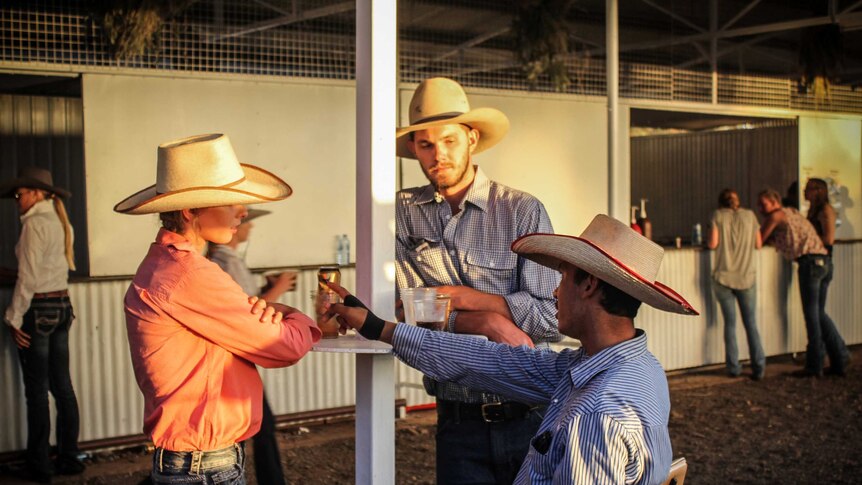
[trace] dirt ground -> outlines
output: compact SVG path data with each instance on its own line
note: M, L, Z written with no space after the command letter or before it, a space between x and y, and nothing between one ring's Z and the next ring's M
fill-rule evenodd
M799 365L788 356L770 359L766 378L760 383L744 377L726 377L722 368L669 374L672 403L670 430L675 457L685 456L689 464L686 484L741 483L859 483L862 475L862 461L858 457L862 441L862 347L852 348L854 365L846 378L802 379L789 376ZM353 421L287 428L278 434L288 483L303 484L353 483L354 461ZM434 411L410 412L397 423L396 480L397 484L434 484ZM75 477L57 477L54 484L137 484L146 477L150 464L148 450L140 448L93 454L85 474ZM11 473L9 464L0 468L0 484L25 484ZM249 463L246 468L250 484L256 483L253 466Z

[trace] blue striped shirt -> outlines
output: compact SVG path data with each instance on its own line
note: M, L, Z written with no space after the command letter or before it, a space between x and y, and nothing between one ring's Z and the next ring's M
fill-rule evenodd
M398 192L396 207L396 281L398 289L425 286L464 285L486 293L504 296L515 324L538 345L547 347L547 343L561 339L557 326L553 293L559 282L559 273L518 256L509 249L515 239L532 232L552 233L553 229L545 208L540 201L531 195L491 181L477 166L474 181L460 205L461 211L453 216L449 204L437 197L434 185L406 189ZM499 402L499 396L474 392L463 386L445 382L430 382L425 378L426 389L438 398L464 402ZM453 331L457 310L450 314L449 331Z
M393 347L399 359L435 379L452 381L474 388L497 393L520 402L548 405L546 414L516 479L515 484L660 484L667 478L672 460L672 453L668 430L670 403L666 377L660 364L646 348L646 334L639 328L634 338L588 356L583 349L557 351L516 347L399 324L393 338ZM536 448L539 437L547 437L545 447Z

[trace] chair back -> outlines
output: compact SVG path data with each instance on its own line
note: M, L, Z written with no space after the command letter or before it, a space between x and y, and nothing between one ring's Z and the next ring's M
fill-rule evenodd
M680 457L672 462L669 475L663 485L683 485L687 469L687 463L684 457Z

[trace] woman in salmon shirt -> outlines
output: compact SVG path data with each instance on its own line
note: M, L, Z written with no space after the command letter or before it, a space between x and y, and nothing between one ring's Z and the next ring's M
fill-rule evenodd
M139 268L124 299L129 342L135 375L144 397L144 430L155 444L152 477L154 484L201 483L245 484L243 441L258 432L262 413L262 383L254 364L269 368L290 366L303 357L322 336L314 321L291 307L250 298L231 277L203 256L207 242L221 244L229 242L248 210L243 205L277 201L287 198L293 191L283 180L257 167L239 163L227 136L214 134L195 136L162 144L158 149L157 183L121 201L113 210L126 214L160 214L162 227Z

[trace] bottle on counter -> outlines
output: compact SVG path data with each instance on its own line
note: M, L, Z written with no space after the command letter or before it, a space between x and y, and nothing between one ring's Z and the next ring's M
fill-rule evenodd
M692 228L692 246L701 246L703 242L702 237L702 227L700 223L695 223Z
M350 242L349 238L347 234L342 234L341 238L342 240L342 249L343 256L342 258L344 262L340 264L346 265L350 263Z
M642 235L643 233L642 229L637 222L637 217L636 215L638 210L638 206L631 206L631 228L637 233Z
M336 235L336 245L335 258L336 264L341 265L347 264L344 260L344 237L341 235Z
M640 201L640 216L636 222L640 226L643 235L647 238L651 240L653 239L652 234L652 226L650 221L648 218L646 210L646 203L649 199L641 198Z

